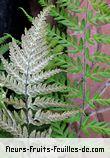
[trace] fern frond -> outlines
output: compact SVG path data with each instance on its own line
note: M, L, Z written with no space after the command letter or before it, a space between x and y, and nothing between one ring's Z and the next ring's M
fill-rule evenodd
M6 53L9 49L9 44L2 44L0 47L0 54L2 54Z
M101 62L109 64L110 62L110 56L104 53L100 52L96 52L91 56L89 58L90 61Z
M78 25L75 23L77 21L73 21L69 20L71 15L67 14L64 10L60 10L60 12L57 8L53 8L55 9L52 9L51 14L52 18L53 16L55 20L59 22L59 23L64 25L65 26L75 30L76 32L76 30L79 31Z
M19 44L21 43L19 42L21 41L17 40L9 34L5 34L4 36L0 38L0 54L2 54L6 53L9 49L9 43L6 41L9 39L13 39ZM7 42L7 43L6 44L6 42Z
M85 134L89 135L90 132L87 130L92 130L93 132L102 134L106 135L110 135L110 127L109 123L103 122L98 122L95 120L91 122L88 121L90 120L89 117L86 117L84 121L83 122L82 126L82 130Z
M21 109L20 114L19 116L18 113L14 111L14 113L12 117L14 118L16 122L13 122L9 116L8 115L7 116L5 112L1 111L0 112L0 127L3 131L4 130L9 133L14 137L21 138L27 138L27 137L31 138L35 137L33 138L44 137L49 137L51 133L51 130L46 131L42 132L36 132L36 130L31 132L28 136L28 132L29 132L26 126L23 126L23 129L22 126L25 122L26 124L26 116L23 110L22 111Z
M54 113L49 111L47 112L43 112L40 110L39 109L35 115L34 120L34 121L38 121L43 123L44 124L49 124L49 123L58 121L63 120L77 114L79 111L75 111L74 109L74 111L70 111L66 112L59 114L61 113Z
M52 5L52 1L50 0L39 0L40 5L44 7L47 7L48 5Z
M4 108L5 105L4 100L6 98L6 94L0 85L0 109Z
M28 14L22 7L19 7L20 10L21 8L21 10L25 15L30 22L31 22L33 21L33 17Z
M110 36L109 35L99 34L95 34L94 36L94 40L99 43L110 44Z
M102 99L95 99L94 101L99 104L103 106L110 106L110 99L104 99L100 98Z
M30 134L30 138L50 138L52 130L51 131L51 127L49 130L46 130L42 132L38 131L37 133L35 130Z
M37 83L37 84L44 81L45 80L54 75L62 71L57 69L56 70L52 70L47 72L40 72L38 77L38 74L34 75L36 76L33 75L31 79L30 77L30 81L29 84L33 84Z
M46 93L51 92L53 92L55 87L55 91L59 90L57 85L53 85L51 86L39 84L40 83L52 76L61 71L57 69L51 71L45 72L42 71L47 65L49 61L53 58L53 56L49 56L49 58L47 55L49 52L47 44L45 39L46 33L46 21L45 23L46 16L49 12L49 8L44 10L39 17L32 21L33 25L29 30L25 30L25 35L22 36L22 43L21 45L22 49L17 45L15 41L12 41L12 43L10 43L10 58L11 62L9 64L3 57L1 58L8 75L5 77L3 74L3 79L5 83L5 86L15 91L20 94L25 94L25 86L27 83L27 94L35 96L38 93L44 93L46 90ZM37 86L34 84L38 84L40 85Z
M110 106L110 99L109 98L105 99L107 98L103 98L99 95L97 95L92 98L94 99L90 99L89 102L91 104L98 104L102 106Z
M110 8L108 4L103 0L90 0L93 7L96 11L100 12L101 15L105 14L106 15L110 15Z
M18 83L17 80L13 79L13 77L9 75L5 76L5 74L2 74L0 78L0 82L2 86L7 87L7 88L12 90L19 94L25 94L25 87L23 83L19 81Z
M5 112L1 111L0 112L0 128L6 131L15 137L17 137L21 136L19 132L18 131L16 123L11 120L11 119Z
M28 93L27 91L28 95L30 95L34 97L37 95L42 94L48 94L53 92L57 92L63 90L64 90L65 86L64 87L60 86L59 86L56 84L49 85L40 83L38 86L34 85L35 86L28 87Z
M90 71L90 68L89 68L87 73L86 76L91 78L93 80L97 82L99 82L103 81L103 78L109 78L110 76L110 70L108 69L103 69L99 67L95 67L93 71L93 72L90 73L89 69Z
M55 98L51 98L47 97L49 98L41 97L37 97L33 103L32 102L33 107L36 106L34 107L42 108L55 107L59 107L72 108L73 106L74 105L65 104L67 103L59 102L60 101L53 99Z
M11 95L10 98L6 98L4 99L4 103L8 104L6 105L11 105L16 109L20 109L25 108L25 104L22 99L19 99L14 97L14 99Z
M71 0L58 0L60 1L56 2L60 7L66 7L70 4Z
M81 52L80 47L77 46L74 39L68 35L65 35L63 32L62 34L58 28L57 29L53 27L51 28L49 25L48 30L48 39L51 43L52 46L54 46L54 43L51 41L54 40L54 42L57 41L55 44L57 45L58 44L62 45L62 47L67 48L72 47L76 50L73 50L73 52L80 52L80 50ZM69 49L68 52L70 51ZM71 52L72 54L72 49Z
M25 112L22 110L21 109L19 113L15 111L14 110L13 116L17 123L18 124L23 125L27 123L26 116Z
M53 123L51 124L52 132L51 136L54 138L74 138L76 136L74 131L70 131L67 123L66 123L62 121L63 122L59 122Z
M91 19L90 18L90 22L96 25L109 23L110 21L110 15L107 15L103 14L105 15L96 14L96 16Z
M7 34L5 35L4 36L0 38L0 45L4 43L4 42L9 38L11 37Z
M78 111L73 110L68 112L61 113L55 112L49 112L49 108L51 107L56 108L57 107L61 108L65 107L70 106L69 104L65 104L56 100L46 98L42 97L42 95L60 91L61 92L67 87L62 84L58 84L54 82L50 84L44 81L58 73L62 72L61 71L60 69L48 70L47 72L46 68L49 62L55 57L54 55L50 55L50 50L46 40L46 27L47 25L45 21L50 9L50 7L47 8L46 7L42 13L36 18L32 21L33 26L28 30L25 29L25 32L21 39L21 44L19 45L18 46L17 41L12 38L12 42L9 44L10 52L9 51L10 57L10 62L7 61L2 55L0 56L3 64L6 71L6 74L3 73L0 78L0 82L2 87L6 87L10 89L19 95L22 95L23 100L19 99L14 99L12 98L5 100L6 105L7 104L12 104L15 108L19 109L19 113L15 111L10 113L12 117L16 124L16 130L18 134L18 136L23 137L30 137L30 125L35 125L39 126L43 124L48 124L54 121L61 120L62 120L76 114ZM39 134L34 131L31 135L32 136L46 136L47 134L48 133ZM48 109L46 113L45 111L46 107ZM32 108L36 106L38 108ZM42 108L42 112L40 111Z

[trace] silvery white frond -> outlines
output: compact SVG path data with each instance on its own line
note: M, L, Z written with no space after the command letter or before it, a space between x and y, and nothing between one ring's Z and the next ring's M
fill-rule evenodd
M33 106L35 106L43 110L48 107L64 107L71 106L55 100L51 98L52 99L45 99L40 96L46 94L63 90L66 86L60 86L54 83L52 84L48 84L44 81L46 80L52 76L56 74L61 72L61 70L57 69L45 71L46 66L48 65L50 61L54 59L54 55L49 55L50 50L48 45L46 41L46 25L47 25L45 21L51 7L47 7L44 11L39 14L33 21L32 26L29 30L25 29L25 32L23 36L22 34L21 41L21 46L19 46L13 39L9 46L10 50L10 62L9 62L2 56L0 56L7 74L6 75L2 74L0 78L0 84L4 87L8 87L6 88L10 89L19 95L24 99L13 99L11 96L10 99L6 99L4 102L8 104L12 104L15 108L21 110L18 112L14 111L11 115L14 120L15 120L15 125L9 118L8 122L1 118L0 121L0 127L12 133L14 136L19 137L30 137L30 133L29 130L30 124L36 125L36 121L40 122L37 124L46 124L51 122L52 121L63 120L61 119L67 118L77 113L78 112L74 111L63 113L42 112L37 109L33 108ZM34 132L31 132L31 137L43 136L41 137L47 136L47 132L41 133L36 133L36 131L32 131ZM23 125L27 125L22 128L20 127ZM36 114L34 118L34 116L35 112ZM37 112L35 111L38 110Z

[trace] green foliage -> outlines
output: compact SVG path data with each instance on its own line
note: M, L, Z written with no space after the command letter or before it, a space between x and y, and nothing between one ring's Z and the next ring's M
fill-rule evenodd
M21 43L19 42L21 41L17 40L9 34L5 34L4 36L0 38L0 54L2 54L2 55L6 53L9 49L9 44L7 40L12 39L13 39L19 44Z
M88 88L85 89L86 83L86 79L90 79L96 82L103 82L104 77L105 78L109 78L110 77L110 73L109 69L100 67L99 64L102 63L110 64L110 56L106 54L103 52L97 51L92 55L90 55L90 45L94 45L96 42L99 43L110 44L110 39L109 35L99 34L95 34L92 39L91 37L91 33L92 34L90 26L93 25L101 26L102 25L110 22L110 13L109 15L110 10L108 5L103 1L99 0L92 0L89 2L93 6L93 10L90 10L87 8L88 6L80 8L81 2L78 0L60 0L55 3L55 7L51 11L51 15L57 23L57 26L54 27L52 26L48 28L48 35L47 39L52 47L55 48L55 46L61 45L62 46L63 54L58 56L57 57L54 63L54 65L59 66L64 69L65 72L74 74L78 74L82 76L82 80L78 82L74 82L74 84L71 84L67 82L67 92L65 95L65 99L71 98L74 99L79 99L83 101L84 102L83 109L88 105L93 108L95 108L97 103L103 106L109 106L110 104L110 99L105 99L103 98L99 95L92 98L90 96L90 89ZM84 130L88 135L88 128L90 127L94 132L98 133L98 129L100 134L110 134L109 131L109 126L106 131L104 128L107 125L103 123L99 123L95 121L89 124L85 125L84 121L80 121L81 118L82 120L82 113L79 120L76 121L82 122L82 130ZM56 137L62 137L65 132L65 125L67 125L63 122L60 122L57 127L57 124L53 125L53 131L55 131ZM64 30L62 33L62 27L69 28L69 29L74 31L74 35L73 33L70 37ZM75 54L80 53L80 55L75 59L68 59L67 52L71 54ZM42 0L38 0L42 6L46 6L50 4L51 1ZM86 18L79 21L78 14L83 14L81 13L86 13ZM71 16L68 12L70 9L75 16ZM77 35L80 35L83 34L84 38L77 38ZM90 62L94 65L90 66L92 65L87 63ZM96 12L95 16L94 16L94 9ZM82 56L83 55L85 59L83 61ZM58 135L57 136L57 131L60 131ZM87 118L87 123L89 120L89 118ZM84 117L86 120L86 114ZM66 77L65 80L67 80ZM67 49L70 48L72 49Z
M0 54L2 54L6 53L9 49L9 46L6 42L8 38L9 40L10 36L8 34L4 35L4 36L0 38Z
M110 56L104 53L98 51L96 52L91 56L89 54L89 60L92 62L96 62L94 63L99 62L100 62L108 64L110 64Z
M97 122L96 120L92 121L91 121L89 117L85 117L85 119L84 119L82 124L82 128L81 128L84 133L89 136L90 136L91 131L90 133L91 130L96 133L98 134L109 135L110 135L110 124L105 122Z
M9 34L5 34L4 36L0 38L0 54L3 55L9 51L9 43L10 39L14 39L19 45L21 44L19 40L17 40ZM4 69L2 62L0 60L0 71L3 71Z
M53 123L51 126L53 133L52 131L51 137L54 138L75 138L76 136L76 135L75 131L72 131L72 130L68 128L68 124L65 122L55 122L57 123Z
M103 82L103 78L104 79L110 78L110 70L106 67L104 68L100 67L100 63L110 65L110 56L105 54L104 52L100 52L99 50L95 51L93 55L90 55L90 46L100 43L101 44L110 44L110 36L102 34L95 34L92 38L91 26L100 26L104 24L110 23L110 10L108 5L104 1L100 0L90 0L89 2L94 8L89 10L88 5L88 1L86 7L81 7L81 0L58 0L54 5L49 14L53 17L55 24L49 24L47 28L47 34L46 39L50 46L50 50L49 55L54 54L54 60L50 61L48 65L45 68L45 70L51 70L55 68L55 67L60 68L64 71L63 72L47 79L45 83L51 84L55 83L61 86L63 86L65 83L67 87L61 94L61 91L53 94L49 94L41 100L41 97L36 99L40 107L46 105L47 110L51 110L55 112L61 111L65 111L64 106L63 108L55 107L50 107L48 102L51 97L52 105L56 104L56 100L73 106L79 110L80 109L79 115L75 115L73 119L71 116L68 120L60 121L60 120L56 123L51 123L52 131L52 137L66 137L64 138L78 137L81 130L88 135L90 130L91 130L97 133L110 135L110 129L109 124L102 122L90 121L90 116L86 116L85 111L87 105L94 109L95 109L97 104L103 106L110 106L110 99L108 98L106 99L101 97L99 93L95 95L91 98L90 87L87 86L87 80L90 79L95 82ZM74 82L73 84L68 81L67 77L67 73L71 73L71 74L80 76L80 80ZM74 129L72 133L70 128L68 129L69 123L80 122L79 128L78 135ZM44 8L52 4L52 0L39 0L39 2ZM34 18L29 15L23 8L20 8L31 23ZM86 17L81 20L78 16L85 12ZM40 111L37 118L38 120L42 117L45 118L43 114L42 116ZM77 54L76 58L73 59L68 56L68 52L71 56ZM71 35L68 35L67 30L71 31ZM75 100L79 99L81 103L80 104ZM34 110L37 106L33 106ZM95 10L95 16L93 15ZM69 107L65 107L69 110ZM10 99L11 104L12 100Z
M73 116L69 118L62 121L61 121L54 123L51 124L52 132L51 137L56 138L76 138L77 136L76 129L74 127L74 123L81 121L80 120L80 113L75 116L76 117Z
M93 19L90 19L91 23L94 23L96 25L102 25L110 22L110 10L109 5L104 1L106 0L90 0L91 3L96 12L96 15L91 18Z
M97 12L96 16L94 16L91 20L90 18L90 22L96 25L97 25L102 24L100 25L108 23L110 20L110 15L105 15L105 14L100 16L99 12L98 14ZM97 23L98 23L99 24L97 24Z
M96 34L95 33L94 38L96 41L97 42L99 43L110 44L110 35Z
M103 98L98 94L96 93L93 98L89 100L89 103L92 104L97 104L103 106L110 106L110 98L106 99L107 98Z
M3 44L0 46L0 50L1 54L5 54L9 49L9 44Z
M2 44L8 39L12 36L8 34L5 34L4 36L0 38L0 44Z
M28 14L22 7L19 7L19 8L24 14L31 23L33 21L33 17Z
M110 15L110 10L108 4L103 0L90 0L92 5L95 10L100 12L101 15L105 14L106 15Z

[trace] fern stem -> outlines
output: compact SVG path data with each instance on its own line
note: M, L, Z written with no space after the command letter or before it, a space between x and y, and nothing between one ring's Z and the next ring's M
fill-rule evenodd
M86 32L88 28L88 10L89 4L88 0L87 0L86 4L87 2L86 7L86 15L85 19L86 25L84 31L84 38L83 53L83 82L82 80L83 84L83 92L82 101L83 99L82 107L81 107L83 112L83 110L84 110L86 102L86 52L85 54L87 45L86 36ZM81 113L80 121L79 124L78 137L80 136L81 126L82 128L83 117L84 113Z
M27 71L25 77L26 77L25 88L25 102L26 112L25 110L26 114L27 125L28 133L28 138L29 136L29 124L28 111L28 97L29 99L28 92L28 83L29 69L29 60L28 62L28 66Z

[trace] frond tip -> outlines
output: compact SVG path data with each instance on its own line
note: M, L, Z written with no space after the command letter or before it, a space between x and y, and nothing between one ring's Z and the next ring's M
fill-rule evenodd
M54 84L52 85L41 84L43 82L50 77L62 71L58 69L57 69L49 71L44 71L45 67L48 65L49 61L53 59L54 57L53 55L49 56L49 49L46 40L46 17L49 13L50 9L52 6L45 8L44 11L39 14L32 22L33 26L28 30L25 29L25 33L26 34L22 35L21 42L21 47L17 44L15 40L13 39L9 46L10 50L10 63L1 56L1 59L5 68L7 75L2 75L1 80L2 84L6 87L14 91L19 94L23 94L26 95L25 92L27 91L27 95L35 97L37 95L35 94L46 93L50 93L59 90L57 85ZM27 90L24 88L27 87Z

